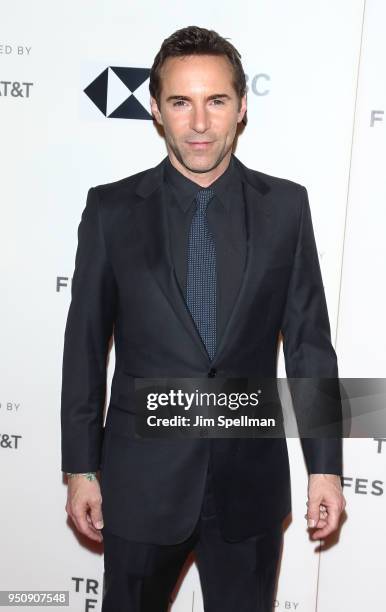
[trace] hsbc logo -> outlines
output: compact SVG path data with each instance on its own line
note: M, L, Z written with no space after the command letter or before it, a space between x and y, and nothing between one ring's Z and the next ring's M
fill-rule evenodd
M137 119L153 120L152 116L146 107L145 96L149 97L149 92L148 88L145 84L149 77L150 69L146 68L122 67L110 66L103 70L83 91L89 99L106 118Z

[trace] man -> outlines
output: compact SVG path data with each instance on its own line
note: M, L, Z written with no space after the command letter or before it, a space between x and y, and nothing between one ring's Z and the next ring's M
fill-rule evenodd
M271 611L282 536L282 521L291 510L289 462L285 438L245 439L161 439L137 438L135 428L134 378L276 377L277 339L282 331L287 376L337 378L337 360L330 338L330 328L306 189L301 185L246 168L233 153L236 134L247 113L245 77L237 50L216 32L192 26L177 31L164 41L149 75L153 117L164 133L168 155L154 168L90 190L78 232L78 243L64 346L62 390L62 470L70 474L66 509L79 531L94 540L105 541L105 588L102 612L139 611L165 611L185 559L192 549L196 554L206 612ZM345 503L341 487L342 459L341 438L301 438L309 477L307 518L315 539L323 538L336 529ZM102 422L106 387L106 361L112 332L115 340L116 363L105 429ZM101 468L101 485L94 474Z

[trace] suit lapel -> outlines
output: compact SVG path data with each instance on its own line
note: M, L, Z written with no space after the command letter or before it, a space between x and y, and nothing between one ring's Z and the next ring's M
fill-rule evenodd
M238 329L248 317L248 312L253 301L256 297L257 290L265 268L266 256L270 243L271 230L269 208L263 194L247 181L243 181L243 190L246 207L246 223L247 239L246 260L241 285L219 342L214 360L212 365L218 362L226 351L231 350L232 343L238 343ZM256 321L256 326L260 322Z
M146 173L137 187L137 193L144 198L141 207L141 226L145 248L145 255L148 267L177 316L188 331L198 349L209 364L210 360L204 344L192 318L177 279L173 263L166 207L162 194L164 158L160 164ZM267 201L264 197L269 190L268 186L258 178L236 158L243 181L243 191L246 204L246 227L247 239L246 260L240 288L219 341L212 366L220 359L225 350L230 349L231 343L237 339L237 329L247 315L249 307L255 296L264 268L265 256L269 248L271 231L269 209Z
M137 193L146 199L141 203L141 229L143 233L143 240L145 247L145 256L148 267L166 298L181 322L187 329L193 341L203 357L209 362L209 357L204 344L192 318L177 279L172 259L170 239L166 207L163 197L163 161L157 167L152 169L137 188Z

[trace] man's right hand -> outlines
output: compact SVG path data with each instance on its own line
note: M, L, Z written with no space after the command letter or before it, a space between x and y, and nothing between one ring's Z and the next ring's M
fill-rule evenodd
M103 537L99 529L103 528L103 520L101 508L102 503L102 499L99 482L96 479L91 481L81 474L77 474L68 479L68 489L67 502L65 508L67 513L74 523L78 531L95 541L102 542Z

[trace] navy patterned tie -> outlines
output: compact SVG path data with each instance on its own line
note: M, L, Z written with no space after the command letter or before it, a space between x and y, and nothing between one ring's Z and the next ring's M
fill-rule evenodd
M189 236L187 276L187 293L186 297L187 305L209 355L212 361L216 351L216 254L213 234L209 231L206 214L208 202L214 197L214 191L208 188L198 191L195 199L197 208L192 219Z

